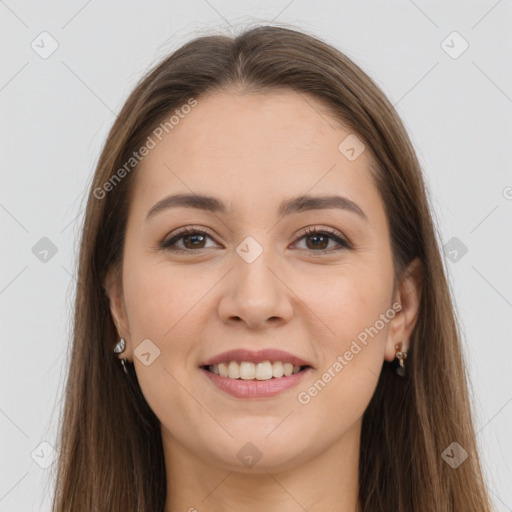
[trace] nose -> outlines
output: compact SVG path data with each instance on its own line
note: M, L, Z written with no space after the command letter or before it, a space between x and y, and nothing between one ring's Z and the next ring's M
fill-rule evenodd
M221 320L226 323L244 323L247 327L257 330L272 326L276 327L289 321L293 314L293 293L280 275L278 262L269 258L268 251L264 251L253 263L248 263L241 258L235 263L235 267L226 277L223 293L219 305L219 315Z

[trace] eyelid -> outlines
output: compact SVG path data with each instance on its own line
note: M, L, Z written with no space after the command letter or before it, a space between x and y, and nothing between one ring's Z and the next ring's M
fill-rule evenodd
M295 235L295 239L302 237L305 235L319 233L324 233L335 236L339 238L344 239L348 244L349 242L348 238L344 235L337 229L326 226L320 226L315 224L313 225L307 226L303 228L297 233Z
M158 245L160 248L165 249L174 250L178 252L180 251L189 252L194 252L191 250L170 248L165 246L172 240L179 240L180 238L189 234L203 233L208 236L213 240L215 240L215 236L206 228L198 226L187 226L185 227L179 228L173 232L170 236L166 235L163 239ZM196 251L200 251L200 249Z

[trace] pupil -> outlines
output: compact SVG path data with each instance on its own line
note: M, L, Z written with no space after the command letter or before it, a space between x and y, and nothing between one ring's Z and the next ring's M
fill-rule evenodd
M323 239L325 241L327 237L326 237L323 235L310 235L312 236L308 237L308 240L315 239ZM315 243L313 245L313 249L314 247L324 249L326 248L325 243L324 244L320 247L319 244ZM309 246L308 248L310 248Z
M198 238L202 240L199 240L199 244L200 243L203 241L204 237L203 235L186 235L184 238L184 244L187 248L191 248L188 246L190 245L186 243L192 238ZM194 243L193 245L192 243L192 247L197 247L198 245Z

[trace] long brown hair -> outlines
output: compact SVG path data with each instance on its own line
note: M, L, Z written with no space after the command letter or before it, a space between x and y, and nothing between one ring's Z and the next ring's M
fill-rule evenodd
M126 167L135 150L143 146L155 128L177 108L216 90L259 92L284 87L317 98L346 127L358 135L372 155L371 171L388 215L396 282L402 277L408 263L418 257L423 264L424 275L419 316L411 338L406 378L397 377L390 363L384 362L377 388L363 417L359 471L360 497L364 512L463 512L470 511L489 512L491 508L480 467L471 412L466 371L462 357L459 332L420 165L402 122L381 89L348 57L316 37L288 28L257 26L235 37L219 35L203 36L190 41L159 63L142 79L127 100L109 134L98 163L87 201L78 263L73 338L59 438L59 453L53 512L110 511L162 512L166 498L166 476L159 422L142 395L132 364L127 376L112 350L118 338L104 286L108 270L121 268L125 228L137 165ZM470 455L455 469L443 459L442 452L455 441Z

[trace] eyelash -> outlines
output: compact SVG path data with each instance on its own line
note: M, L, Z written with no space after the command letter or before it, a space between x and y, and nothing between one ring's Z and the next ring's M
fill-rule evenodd
M327 249L319 250L305 249L310 252L321 255L340 251L341 250L352 249L352 245L335 231L328 228L319 229L315 228L306 228L302 234L295 240L294 244L303 238L315 235L324 235L338 243L341 247L334 249ZM162 240L159 244L159 249L183 253L200 252L208 248L192 249L184 249L172 247L177 241L188 235L196 234L205 235L213 239L212 235L204 230L191 227L181 229L177 232L169 239Z

